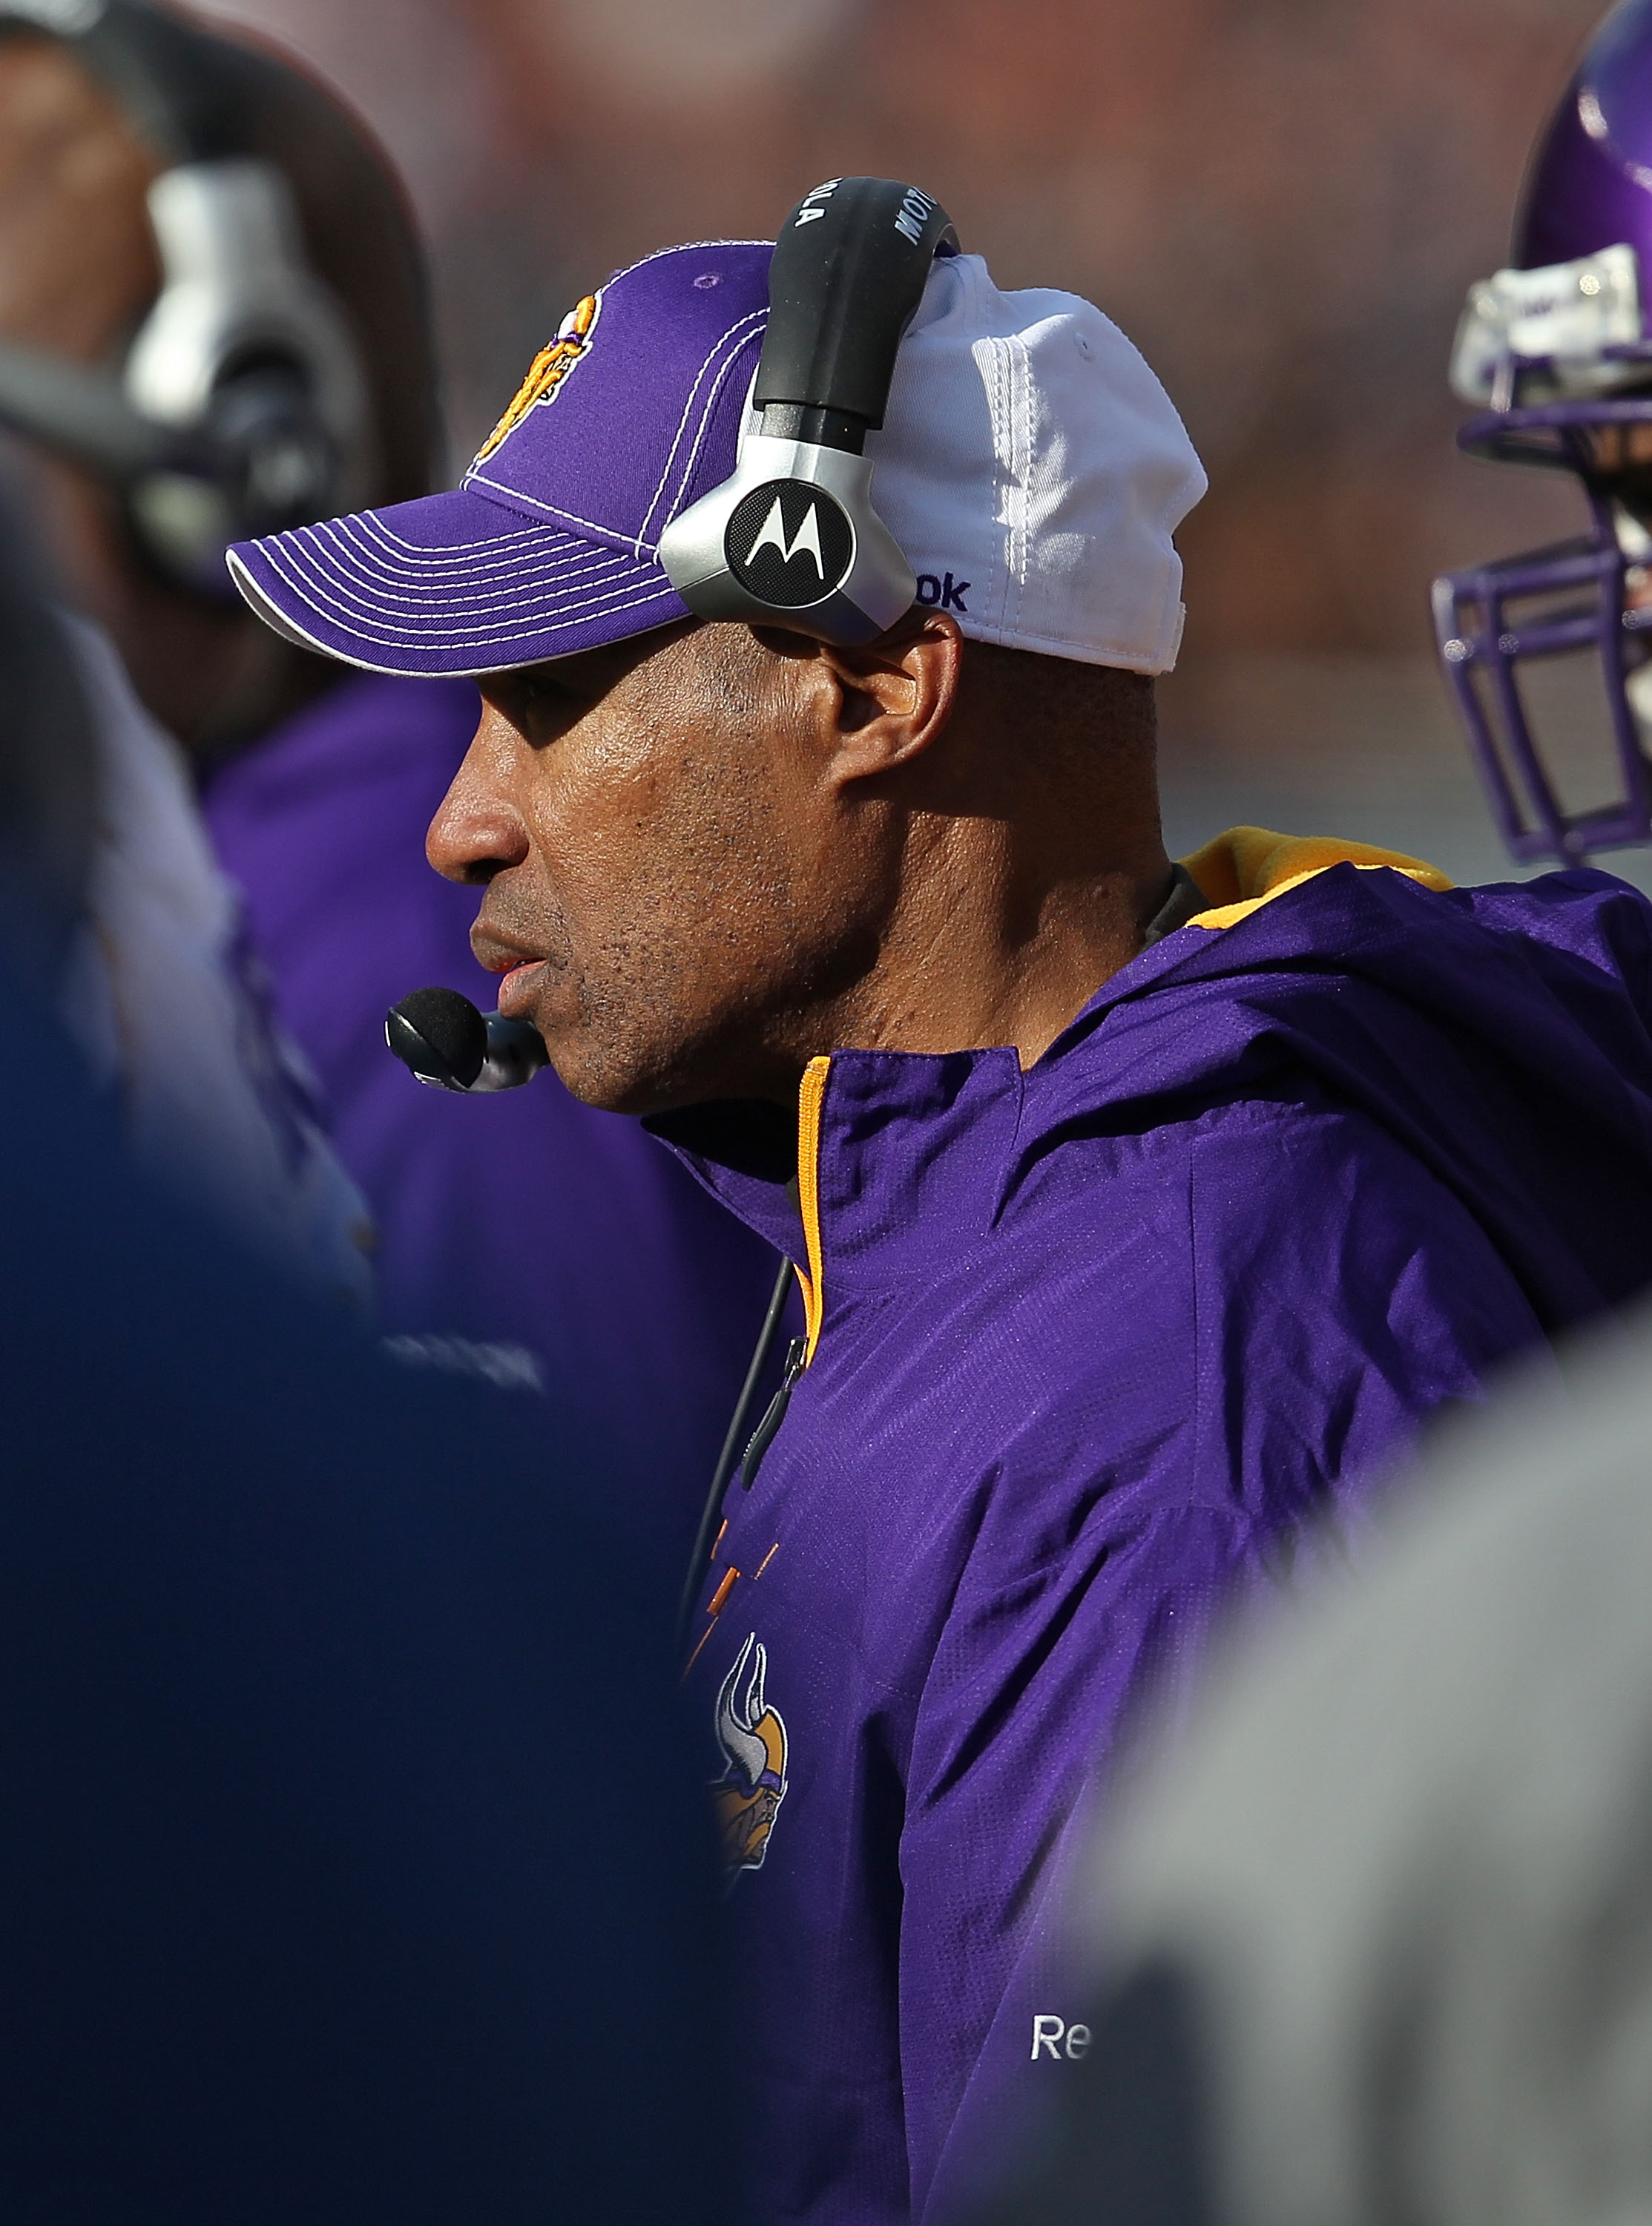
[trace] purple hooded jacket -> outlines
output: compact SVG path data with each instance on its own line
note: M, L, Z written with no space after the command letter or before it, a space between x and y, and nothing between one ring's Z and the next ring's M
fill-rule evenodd
M808 1360L750 1488L730 1490L692 1662L731 1880L733 1937L753 2063L748 2160L761 2218L862 2225L955 2216L995 2134L1084 2052L1083 2009L1043 1950L1048 1893L1079 1798L1108 1769L1143 1699L1187 1678L1217 1606L1244 1585L1281 1579L1299 1538L1345 1535L1366 1494L1435 1409L1475 1400L1508 1356L1620 1301L1652 1276L1652 906L1607 874L1573 870L1526 885L1451 892L1437 875L1369 868L1382 853L1236 831L1187 862L1215 906L1127 965L1028 1072L1004 1048L932 1057L848 1051L812 1063L801 1093L797 1184L762 1109L712 1109L657 1123L712 1190L798 1262L808 1298Z

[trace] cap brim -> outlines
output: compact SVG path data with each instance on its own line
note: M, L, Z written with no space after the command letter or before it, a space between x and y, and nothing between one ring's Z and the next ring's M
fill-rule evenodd
M284 638L375 673L471 677L578 653L690 616L656 559L529 517L465 489L348 516L232 547L227 557L232 577L251 607Z

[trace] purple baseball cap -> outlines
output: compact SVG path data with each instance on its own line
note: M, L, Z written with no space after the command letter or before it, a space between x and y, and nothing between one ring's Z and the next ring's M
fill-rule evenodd
M257 614L288 639L366 670L403 675L476 675L573 654L690 616L658 564L658 541L668 521L730 475L767 317L771 242L720 242L668 248L622 271L565 318L456 491L330 520L232 547L227 562L238 588Z

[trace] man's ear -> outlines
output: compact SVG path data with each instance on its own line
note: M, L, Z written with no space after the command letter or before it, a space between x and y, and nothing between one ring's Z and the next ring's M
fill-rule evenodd
M925 751L946 727L956 708L963 671L963 641L956 620L949 614L916 609L871 643L850 647L784 637L776 631L761 630L760 638L779 654L807 660L798 670L822 743L832 752L835 771L841 779L861 779L893 769Z

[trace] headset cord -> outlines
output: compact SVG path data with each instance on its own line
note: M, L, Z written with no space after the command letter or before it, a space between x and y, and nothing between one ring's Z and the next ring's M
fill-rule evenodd
M722 1445L696 1539L678 1613L678 1651L687 1642L696 1603L712 1555L723 1498L737 1462L759 1388L778 1340L794 1276L791 1262L783 1257L748 1371Z

